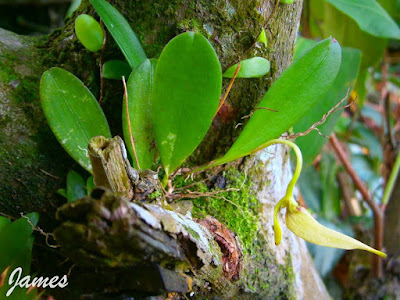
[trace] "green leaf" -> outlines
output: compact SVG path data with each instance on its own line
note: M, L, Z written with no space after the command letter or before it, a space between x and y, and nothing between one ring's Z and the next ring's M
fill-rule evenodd
M260 57L252 57L254 58L247 59L240 62L240 69L237 75L237 78L256 78L261 77L268 73L270 69L270 63L267 59ZM229 78L233 77L236 70L238 63L229 68L223 73L223 77Z
M340 196L339 189L337 185L336 178L338 167L336 163L336 159L334 155L328 152L329 153L323 153L320 164L320 172L322 187L321 212L322 216L326 219L332 221L336 219L340 216L341 211L340 204Z
M317 42L311 39L305 38L301 36L298 36L296 42L295 47L295 51L293 59L293 61L296 61L310 49L314 46Z
M86 187L87 195L90 195L95 186L93 178L93 176L92 175L88 177L86 183Z
M342 60L338 75L327 93L321 97L321 101L302 118L294 127L294 132L304 132L314 124L322 119L323 115L327 112L346 96L350 86L352 86L357 76L360 65L361 55L360 50L349 48L342 48ZM305 165L310 165L328 140L327 138L322 136L317 131L312 131L305 136L299 137L296 139L296 143L302 151L303 158ZM316 127L325 135L329 136L340 117L343 111L341 110L335 113L330 115L323 125ZM343 106L347 104L346 100L341 106Z
M13 300L32 299L36 292L30 292L27 296L25 288L16 287L12 294L6 298L6 294L12 285L8 285L8 277L15 268L22 267L23 271L21 278L30 274L32 248L34 239L32 235L33 229L37 224L39 217L38 213L30 213L25 216L20 218L15 221L4 226L0 233L0 253L0 274L9 266L10 266L5 278L4 285L0 287L0 298Z
M75 23L75 32L79 40L86 49L92 52L96 52L100 50L103 44L104 34L102 29L100 25L94 18L89 15L85 14L81 14L76 18Z
M32 213L20 218L15 221L4 226L0 233L0 244L5 246L0 247L0 273L9 266L15 267L20 266L26 271L29 272L30 267L31 249L32 244L26 243L31 236L33 231L32 225L36 227L39 217L37 213ZM33 224L29 224L28 219L31 223Z
M221 67L217 56L211 45L200 33L186 32L172 39L163 50L158 61L156 69L152 96L154 129L157 145L167 176L182 164L185 159L194 151L204 137L210 126L219 103L222 81Z
M72 0L70 5L65 16L65 20L66 19L72 16L74 12L78 9L81 4L81 0Z
M152 114L152 108L151 95L153 87L155 69L157 62L155 59L147 59L139 66L134 70L129 78L127 85L128 97L128 108L131 125L131 130L135 145L136 152L140 167L143 169L150 169L154 163L155 153L156 153L155 144L153 123ZM130 140L130 135L128 123L126 115L126 104L124 101L122 116L124 138L128 150L132 158L134 158L134 154ZM137 169L136 161L133 159L134 164Z
M340 66L341 54L341 49L339 44L334 40L330 38L318 43L288 68L283 73L267 92L259 104L257 109L253 114L243 131L225 156L214 162L216 164L220 164L228 162L252 153L262 148L264 144L270 140L278 137L299 121L310 109L317 104L328 89L337 75ZM261 108L270 108L278 111L272 111Z
M3 228L4 227L11 222L9 218L1 216L0 217L0 232Z
M289 4L293 3L295 1L293 0L280 0L280 3Z
M374 36L383 38L400 39L400 30L395 22L376 0L325 0L328 2L351 18L356 21L356 22L362 30Z
M80 174L72 170L68 172L67 177L67 198L68 202L72 202L82 198L87 195L85 184L85 182Z
M104 63L102 69L102 77L108 79L112 79L121 80L122 76L125 76L127 79L132 71L132 69L127 62L120 60L111 60Z
M92 169L87 149L89 141L92 137L100 135L110 138L111 136L110 130L104 114L96 99L83 83L76 77L67 71L60 68L51 68L45 72L42 76L40 84L40 93L41 101L44 113L53 132L61 144L68 153L73 158L90 173Z
M264 47L267 47L268 43L267 42L267 38L266 33L264 28L262 28L262 30L256 41L256 42L260 42L264 44Z
M127 21L111 4L104 0L90 0L90 2L94 7L121 50L132 69L133 69L140 64L147 58L145 53L139 40Z
M65 188L61 188L57 190L57 194L58 194L66 198L67 198L67 192Z

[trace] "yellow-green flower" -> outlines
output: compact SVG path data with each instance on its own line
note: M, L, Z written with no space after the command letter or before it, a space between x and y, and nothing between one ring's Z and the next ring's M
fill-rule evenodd
M297 159L297 165L293 177L288 186L285 196L277 204L274 211L274 222L275 244L280 245L282 232L279 224L277 216L280 209L286 208L286 225L294 234L309 242L323 246L344 249L358 249L365 250L380 256L386 258L386 254L371 247L355 239L326 227L317 222L307 210L296 202L292 196L295 184L300 174L302 166L302 157L300 149L293 143L287 140L273 140L268 143L269 145L273 143L280 143L290 146L295 152Z

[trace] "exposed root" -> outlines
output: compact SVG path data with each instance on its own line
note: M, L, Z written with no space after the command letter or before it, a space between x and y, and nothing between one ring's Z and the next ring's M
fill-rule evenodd
M351 106L356 99L356 98L346 105L341 107L341 103L342 105L344 101L346 101L348 97L351 90L350 86L347 91L346 96L338 103L333 107L325 114L322 116L321 120L313 124L310 128L303 132L290 135L285 138L288 139L294 139L298 137L304 136L308 134L313 130L317 131L322 137L330 138L323 133L316 127L324 123L330 115L340 110L342 110L346 108Z
M37 226L35 227L28 217L26 216L22 213L20 213L21 217L25 218L27 221L31 226L33 230L38 232L42 235L46 237L45 241L47 246L55 249L61 247L57 244L53 245L49 243L49 239L50 237L54 239L55 241L55 238L53 234L52 233L48 233L44 232L41 228Z

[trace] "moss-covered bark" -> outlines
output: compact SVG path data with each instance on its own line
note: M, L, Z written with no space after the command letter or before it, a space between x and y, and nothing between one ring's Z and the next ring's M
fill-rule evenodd
M42 225L49 231L53 228L52 223L55 208L59 206L61 199L55 196L56 189L63 185L66 171L72 164L51 133L41 112L38 96L39 79L44 70L53 66L60 66L72 72L84 81L95 95L99 96L99 55L87 52L78 42L73 31L73 17L64 27L39 40L25 38L0 30L0 112L2 116L0 123L0 211L16 216L20 212L38 211L42 218ZM244 249L244 272L240 279L240 297L244 299L290 299L294 298L321 299L328 297L325 289L316 273L305 246L286 231L285 245L277 249L273 243L271 225L273 207L285 189L290 173L287 153L278 147L269 158L265 159L269 152L265 152L247 161L240 170L231 169L223 175L228 187L242 187L237 195L227 194L232 203L218 205L218 199L205 199L210 202L203 205L200 200L196 200L194 212L199 216L210 214L227 224L230 229L237 233ZM174 36L184 31L193 30L201 32L206 35L216 50L224 69L239 58L253 44L274 8L273 0L224 0L210 1L206 0L186 1L182 0L134 1L112 0L112 4L125 15L138 35L149 57L157 57L165 44ZM240 132L234 125L255 106L270 85L290 63L303 1L297 0L291 5L280 4L276 14L266 28L268 39L268 47L255 46L246 56L263 56L271 60L271 75L260 79L237 79L222 113L215 118L212 127L202 144L191 157L191 164L200 164L224 153ZM114 134L120 134L120 124L115 121L120 115L122 88L119 82L106 81L104 91L105 110ZM108 34L108 42L102 59L120 58L121 54ZM84 0L79 12L84 12L96 15L88 2ZM47 269L41 264L40 272L55 272L51 268ZM237 213L246 210L243 214Z

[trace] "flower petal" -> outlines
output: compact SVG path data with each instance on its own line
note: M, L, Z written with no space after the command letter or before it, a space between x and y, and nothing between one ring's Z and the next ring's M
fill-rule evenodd
M304 207L298 205L294 207L288 207L286 215L286 225L294 234L309 242L323 246L344 249L359 249L368 251L380 256L386 258L386 254L368 246L355 239L336 231L330 229L318 223Z

